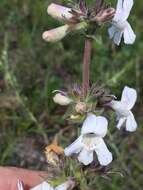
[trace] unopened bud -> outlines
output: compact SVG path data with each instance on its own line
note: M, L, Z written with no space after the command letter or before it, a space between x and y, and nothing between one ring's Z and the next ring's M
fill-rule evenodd
M57 42L64 38L67 34L68 33L69 25L65 25L54 29L49 30L44 32L42 36L43 39L48 42Z
M53 3L49 5L47 11L49 15L56 19L61 20L68 20L72 18L73 16L71 13L72 9L71 11L71 8L66 7Z
M114 16L115 14L115 9L113 8L106 8L108 9L101 10L95 17L95 21L100 24L103 23L110 21Z
M85 103L84 102L80 102L76 104L75 109L77 113L82 113L86 111L86 107L87 107Z
M68 97L67 96L60 94L62 93L60 93L56 94L53 98L54 102L60 105L64 106L68 105L73 101Z
M74 24L67 24L63 26L55 28L56 29L52 29L44 32L42 36L43 39L48 42L57 42L61 40L69 33L76 30L81 30L86 28L87 26L88 25L84 22L80 22L82 23Z

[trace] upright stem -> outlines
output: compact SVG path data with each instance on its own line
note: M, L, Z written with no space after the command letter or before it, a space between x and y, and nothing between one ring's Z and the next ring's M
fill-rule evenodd
M83 93L84 97L86 97L89 87L89 82L90 68L89 70L90 65L91 53L91 48L92 40L88 38L86 38L85 43L84 53L83 60L83 84L82 89L83 87Z

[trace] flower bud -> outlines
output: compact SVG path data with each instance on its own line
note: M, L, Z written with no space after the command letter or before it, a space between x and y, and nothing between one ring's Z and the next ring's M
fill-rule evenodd
M64 106L68 105L73 101L68 97L67 96L60 94L62 93L60 93L56 94L53 98L54 102L60 105Z
M48 30L50 31L45 31L42 36L43 39L48 42L55 42L59 41L65 37L68 32L69 26L70 25L63 25L65 26L58 27L54 29Z
M103 23L110 21L114 16L115 14L115 9L113 8L107 8L105 9L100 11L95 17L95 21L100 24Z
M86 104L83 102L78 102L75 107L76 112L78 113L82 113L86 111Z
M54 3L53 3L49 5L47 11L49 15L58 20L63 20L61 21L65 20L68 20L72 18L73 16L71 13L71 9L60 5L58 5Z
M73 24L67 25L69 24L63 25L65 26L58 27L54 29L49 30L44 32L42 36L43 39L48 42L57 42L63 39L68 33L72 31L77 30L85 29L87 26L88 25L84 22L82 22L77 24Z

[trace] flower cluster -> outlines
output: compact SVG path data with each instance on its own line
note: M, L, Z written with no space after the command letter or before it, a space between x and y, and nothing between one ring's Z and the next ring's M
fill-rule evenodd
M109 36L109 38L113 40L116 45L119 45L121 41L122 35L124 36L124 43L127 44L133 44L135 40L136 36L127 20L128 18L133 5L133 0L118 0L116 11L113 7L109 7L106 3L105 5L104 0L97 0L94 7L92 8L88 8L84 0L80 0L78 5L76 5L71 8L62 6L54 3L50 4L47 10L48 14L54 18L64 23L64 25L57 28L46 31L43 34L43 39L48 42L55 42L59 41L64 38L67 34L73 31L80 30L86 31L85 32L87 37L94 37L95 33L97 27L102 25L103 24L111 21L112 25L108 30Z
M79 11L81 10L76 10L52 3L48 8L47 11L49 15L56 19L65 23L66 24L62 26L55 29L50 30L43 33L43 39L49 42L55 42L60 40L65 37L68 33L75 30L79 30L85 27L86 23L81 21L83 16L83 12Z
M103 114L104 110L110 109L116 113L117 117L117 128L125 127L126 131L132 132L136 130L137 124L133 114L131 111L137 99L137 93L135 89L125 86L122 93L121 100L117 100L116 96L114 95L102 85L96 83L87 88L87 93L84 92L84 86L75 85L67 92L58 90L54 91L54 96L53 98L54 102L62 106L66 106L68 107L65 118L80 126L80 133L76 140L70 145L63 150L60 146L59 147L56 140L52 145L46 147L45 152L48 163L49 163L58 168L61 163L61 155L67 158L73 155L76 155L76 162L78 162L80 166L92 166L92 163L98 162L101 166L107 166L113 161L113 157L104 140L108 132L108 120ZM133 4L133 0L118 0L116 9L108 5L102 0L96 0L95 6L91 8L87 7L84 0L79 0L79 3L70 8L55 4L54 3L50 4L47 10L48 14L54 18L64 23L64 25L54 29L43 32L43 40L50 42L56 42L62 40L69 32L81 30L85 35L87 39L94 39L96 28L110 21L112 25L108 30L109 37L113 40L115 44L119 45L123 35L125 44L133 44L135 40L136 36L127 20ZM58 186L54 187L45 181L31 190L67 190L75 188L75 180L70 178L70 179ZM22 183L19 180L18 185L18 190L24 190ZM88 80L88 75L86 78Z
M92 112L96 114L100 112L101 113L105 104L107 104L116 98L115 97L115 96L111 94L109 90L104 88L104 86L98 83L94 83L88 90L88 92L86 96L83 95L83 90L81 86L76 84L67 92L62 91L58 90L53 91L55 94L53 98L54 102L62 106L68 106L67 112L65 113L64 118L73 122L76 121L82 122L87 114L88 113Z
M73 154L78 154L78 160L85 165L89 165L93 161L94 157L94 151L96 154L96 156L100 164L101 165L105 166L112 162L112 155L111 153L106 146L106 145L103 139L106 136L107 132L108 122L106 118L102 116L96 116L95 114L97 107L94 107L94 110L90 110L85 112L80 112L85 115L85 119L82 126L80 135L76 141L72 143L69 147L65 148L65 156L69 156ZM136 90L132 88L126 86L123 90L121 101L114 100L116 98L108 100L108 103L105 103L101 106L105 107L109 107L113 109L112 110L116 112L117 118L117 128L120 129L125 123L125 126L127 131L132 132L136 130L137 126L135 119L131 110L136 102L137 96ZM72 99L65 95L59 93L54 96L54 101L59 104L62 105L67 105L72 103L73 101ZM82 111L87 107L86 103L82 103L79 110ZM56 98L58 94L58 99L55 100L55 96ZM78 104L74 107L76 108ZM116 96L111 96L114 97Z

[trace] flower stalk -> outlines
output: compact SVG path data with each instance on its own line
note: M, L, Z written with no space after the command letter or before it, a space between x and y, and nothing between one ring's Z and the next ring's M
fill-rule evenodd
M83 87L83 94L85 98L87 94L87 93L89 89L89 85L90 69L90 65L91 55L92 43L92 39L91 39L87 37L86 36L85 43L84 51L83 62L83 84L82 89Z

